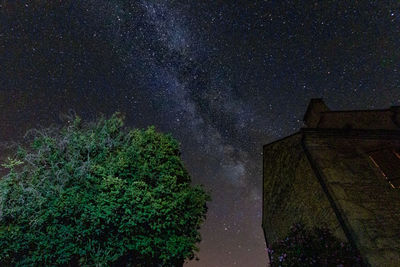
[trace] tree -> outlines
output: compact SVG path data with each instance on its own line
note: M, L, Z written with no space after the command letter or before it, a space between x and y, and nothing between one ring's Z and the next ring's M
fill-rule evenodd
M287 237L272 244L270 249L268 250L271 257L271 266L343 266L362 266L361 256L357 250L353 248L348 242L342 242L333 235L329 229L321 227L315 227L311 229L307 229L303 223L296 223L291 227Z
M179 143L170 136L155 131L154 126L144 130L128 130L124 125L124 118L117 112L109 119L102 119L92 123L83 123L77 115L64 127L30 131L27 145L21 145L2 167L10 169L8 173L0 179L0 265L71 266L176 266L193 258L198 249L196 245L201 239L199 229L207 210L206 202L211 199L201 186L191 186L191 179L180 158Z

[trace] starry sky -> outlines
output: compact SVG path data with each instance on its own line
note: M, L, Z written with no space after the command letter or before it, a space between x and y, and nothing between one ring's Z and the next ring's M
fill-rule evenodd
M0 2L0 141L18 140L30 127L42 127L61 122L61 114L68 114L72 110L87 120L93 120L101 114L109 115L116 111L126 113L128 127L144 127L155 125L158 130L171 133L181 142L183 159L195 184L203 184L212 194L207 220L201 229L203 240L200 245L199 262L189 262L186 266L247 266L258 267L265 266L267 261L265 243L261 227L262 161L262 145L295 132L303 125L302 118L310 98L322 97L331 109L372 109L400 105L400 0L352 1L282 1L265 0L245 1L216 1L162 0L10 1Z

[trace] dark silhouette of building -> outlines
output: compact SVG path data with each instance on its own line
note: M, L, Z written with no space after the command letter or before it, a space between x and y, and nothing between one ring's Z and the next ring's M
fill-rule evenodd
M400 266L400 107L377 110L331 111L321 99L312 99L304 117L305 126L297 133L264 146L263 151L263 227L267 244L271 244L287 235L290 225L301 220L308 226L326 226L339 238L349 242L359 250L366 264L372 266Z

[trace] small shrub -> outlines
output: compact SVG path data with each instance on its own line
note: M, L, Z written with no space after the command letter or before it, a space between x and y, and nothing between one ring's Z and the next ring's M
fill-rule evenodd
M278 241L271 245L269 252L271 259L271 266L327 266L361 266L361 258L359 252L350 246L350 244L342 242L333 235L328 228L314 228L310 230L305 227L303 223L297 223L292 226L288 235L282 240Z

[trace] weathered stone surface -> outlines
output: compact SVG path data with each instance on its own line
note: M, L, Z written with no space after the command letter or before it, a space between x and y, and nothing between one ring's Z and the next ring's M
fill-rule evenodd
M400 256L400 193L398 189L392 188L367 155L368 151L381 147L399 147L399 140L391 140L377 139L356 139L350 140L345 137L333 137L305 138L306 145L326 185L327 190L344 219L345 226L349 231L356 245L370 264L375 266L386 266L400 264L397 260ZM378 251L387 257L376 256ZM320 138L325 139L322 143Z
M320 226L329 227L339 239L346 240L345 236L322 188L315 176L301 145L301 135L295 135L281 142L273 144L264 148L264 187L263 226L265 230L267 242L272 243L277 240L284 237L293 223L300 221L304 222L307 226L313 226L317 221Z

